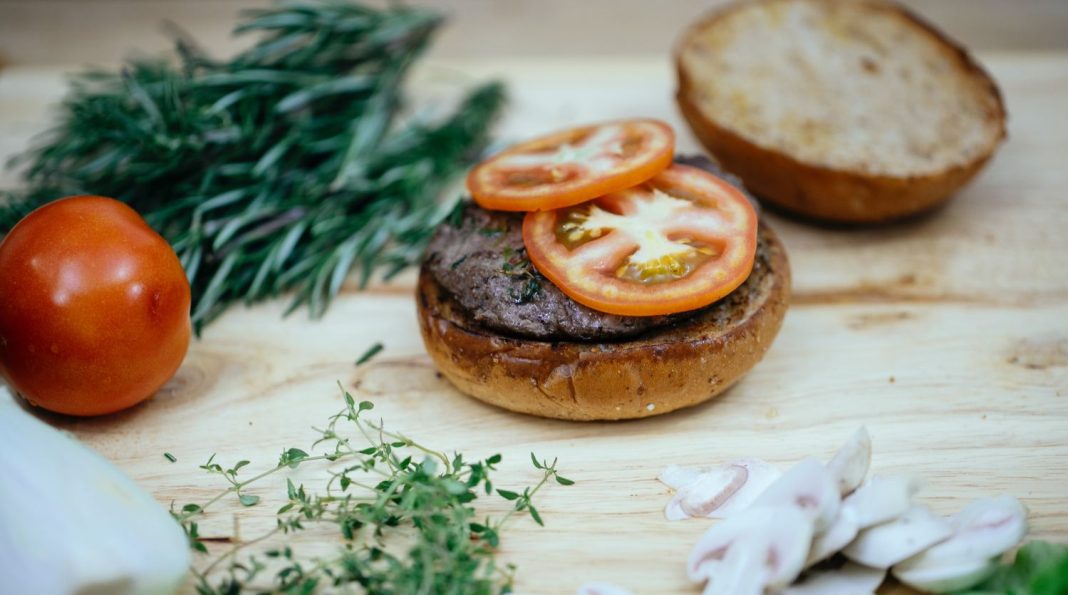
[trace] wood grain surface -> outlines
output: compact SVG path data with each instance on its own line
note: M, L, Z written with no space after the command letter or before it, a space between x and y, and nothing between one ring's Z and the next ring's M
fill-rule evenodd
M437 376L420 342L412 297L413 275L359 293L348 286L324 319L312 322L301 312L283 319L284 302L233 310L206 330L175 379L149 403L101 420L49 419L107 455L164 503L205 500L221 487L195 467L215 452L223 462L252 459L250 472L270 466L284 446L308 446L314 426L343 405L335 382L372 401L387 424L440 449L504 455L499 487L524 486L535 478L527 453L560 458L560 470L577 485L546 489L539 505L546 528L521 517L506 533L501 555L519 566L518 589L526 593L570 593L586 580L610 580L640 593L695 593L684 574L683 557L710 521L666 522L661 512L671 493L654 478L666 464L707 465L738 456L760 457L786 467L807 455L826 457L861 424L872 432L875 473L914 473L928 480L920 499L942 513L957 511L972 497L1010 493L1028 506L1033 537L1068 542L1068 205L1068 113L1068 53L1001 53L980 55L1007 95L1010 138L984 173L945 208L920 219L886 228L854 230L816 228L767 214L789 249L795 280L793 304L777 341L764 361L722 398L695 408L638 422L572 423L531 418L500 411L462 396ZM503 140L573 122L632 115L662 117L679 127L681 152L698 148L674 109L672 72L665 60L512 60L498 62L451 62L425 66L414 86L426 106L457 81L502 74L510 86L512 105L500 131ZM0 156L12 153L49 122L47 106L61 96L59 70L16 67L0 72ZM266 502L240 512L239 536L247 539L266 527L285 492L282 478L251 490ZM235 507L222 507L205 520L203 534L233 537ZM356 368L352 361L377 340L386 348L372 363ZM333 537L315 532L300 539L313 551L332 547ZM294 478L311 483L322 470L298 469Z

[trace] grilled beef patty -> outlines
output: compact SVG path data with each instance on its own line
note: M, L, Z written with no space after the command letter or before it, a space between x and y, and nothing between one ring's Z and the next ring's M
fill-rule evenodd
M606 341L633 337L647 331L687 319L700 310L663 316L641 317L622 316L600 312L577 303L537 272L527 257L521 234L523 213L487 211L468 201L454 217L439 226L427 248L426 265L435 279L470 315L472 320L496 331L513 336L552 341ZM705 309L720 309L725 323L749 300L752 290L768 272L764 236L760 233L754 269L747 281L728 296ZM723 172L705 157L687 157L675 161L703 168L724 178L741 188L736 178Z

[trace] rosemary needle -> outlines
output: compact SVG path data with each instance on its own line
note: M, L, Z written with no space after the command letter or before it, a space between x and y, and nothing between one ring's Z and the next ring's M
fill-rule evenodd
M355 365L358 366L368 362L384 349L384 345L380 342L377 342L372 345L355 361Z

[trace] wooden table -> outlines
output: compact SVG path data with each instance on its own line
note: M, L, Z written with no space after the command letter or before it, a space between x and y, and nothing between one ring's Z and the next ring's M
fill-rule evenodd
M939 512L952 513L974 497L1010 492L1029 506L1033 537L1068 542L1068 112L1068 53L987 53L980 56L1002 86L1008 105L1010 138L987 169L947 207L920 220L879 229L832 231L769 216L790 251L795 282L792 305L779 337L764 361L726 395L702 406L643 421L618 423L565 423L509 414L464 397L438 378L420 342L411 293L413 276L360 293L347 287L324 319L312 322L301 312L283 320L283 302L233 310L205 331L176 378L151 403L99 420L49 419L107 455L163 502L205 501L221 486L195 467L215 452L223 462L252 458L251 472L269 466L283 447L309 445L311 430L342 405L336 381L375 404L386 423L438 448L480 455L503 453L499 487L525 486L535 478L527 453L560 458L560 470L578 483L571 487L552 486L538 497L546 528L520 517L506 533L501 556L519 565L518 586L522 593L569 593L586 580L611 580L641 593L694 592L684 577L683 556L710 521L666 522L661 512L670 492L654 478L666 464L707 465L738 456L760 457L786 467L806 455L826 457L861 424L873 435L875 473L915 473L928 480L920 498ZM665 60L606 61L507 61L427 66L415 85L421 98L431 98L453 68L476 77L504 73L514 99L500 136L507 139L573 122L633 115L659 116L678 126L681 152L698 148L674 109L672 72ZM0 155L12 153L49 122L45 107L61 96L59 69L11 68L0 73ZM250 492L265 497L262 505L240 511L242 537L268 526L285 489L281 479ZM231 535L234 507L222 507L203 524L206 535ZM356 369L353 360L377 340L386 350L369 364ZM294 476L310 483L317 473L308 468ZM313 550L333 542L313 533ZM179 462L167 463L162 453L174 453Z

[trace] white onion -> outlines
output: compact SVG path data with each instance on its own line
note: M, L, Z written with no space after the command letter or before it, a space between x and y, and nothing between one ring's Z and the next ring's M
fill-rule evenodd
M4 469L0 487L0 575L4 592L40 595L63 595L92 592L113 595L159 595L173 593L181 586L190 564L189 545L182 529L165 508L100 455L20 409L6 389L0 388L0 469Z

